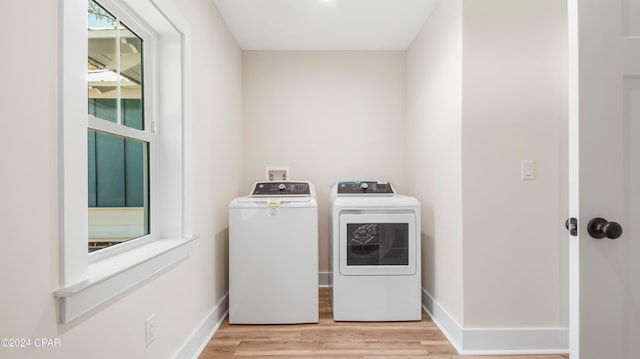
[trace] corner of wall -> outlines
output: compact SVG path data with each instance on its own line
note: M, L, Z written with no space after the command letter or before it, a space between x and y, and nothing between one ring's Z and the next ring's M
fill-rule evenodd
M462 319L463 296L462 287L462 271L461 146L461 134L460 130L462 93L462 0L440 1L407 52L407 119L409 195L418 198L422 204L422 270L423 286L458 320Z

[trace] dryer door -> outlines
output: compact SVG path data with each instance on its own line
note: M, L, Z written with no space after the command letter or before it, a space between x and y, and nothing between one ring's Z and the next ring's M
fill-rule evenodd
M339 256L341 275L412 275L416 273L417 261L416 244L417 240L416 225L416 219L414 213L390 213L340 214Z

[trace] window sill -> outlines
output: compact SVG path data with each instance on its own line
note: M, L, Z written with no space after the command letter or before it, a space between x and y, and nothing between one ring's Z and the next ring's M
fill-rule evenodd
M60 298L60 322L67 323L86 313L131 288L139 284L189 256L192 252L193 242L198 236L188 238L172 239L160 239L122 253L89 264L88 280L66 288L62 288L54 292L55 297Z

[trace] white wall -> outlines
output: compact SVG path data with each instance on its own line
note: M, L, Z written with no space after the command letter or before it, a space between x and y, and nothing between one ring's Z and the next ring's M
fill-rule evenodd
M568 211L568 180L567 33L566 0L465 0L463 14L463 95L462 158L464 238L464 327L559 327L567 325L567 234L563 227ZM520 160L536 160L536 181L520 181Z
M462 328L562 328L567 326L567 236L563 226L567 211L567 121L566 0L463 0L441 2L408 51L408 108L410 193L423 202L423 283L426 290ZM537 179L526 182L520 180L520 160L536 160Z
M252 181L264 179L265 166L289 166L292 179L309 180L317 187L319 206L319 271L328 272L328 199L330 185L339 179L387 179L397 185L399 191L406 192L405 101L405 52L289 52L245 51L243 55L244 163L244 182L247 194Z
M566 235L562 229L566 208L566 129L563 0L443 0L408 52L247 52L242 54L210 0L170 1L192 27L192 88L194 196L194 232L201 235L192 257L135 289L67 325L59 325L53 291L58 288L59 140L58 134L59 44L57 31L45 31L59 28L58 1L39 0L35 2L1 1L0 10L10 16L0 25L1 41L8 53L0 59L5 86L2 91L3 119L0 123L0 156L3 169L0 184L3 196L0 211L3 248L0 252L0 338L61 338L60 349L0 349L0 358L113 358L117 357L156 358L171 356L180 348L227 291L227 203L234 197L246 193L251 182L263 178L265 166L289 165L294 178L313 180L320 198L320 271L327 271L327 213L329 184L345 178L385 178L393 181L401 192L416 196L423 202L423 286L463 327L536 326L558 327L566 324ZM519 160L536 159L539 178L533 182L519 181ZM144 321L150 313L157 313L157 341L148 348L144 347Z
M410 194L418 198L422 204L422 285L457 321L462 322L463 312L462 210L461 175L462 65L462 0L439 1L433 13L407 52L408 172Z
M3 119L0 123L0 156L3 169L0 177L3 199L0 205L1 228L3 247L0 253L0 338L60 338L61 347L51 349L26 348L20 349L0 348L0 358L164 358L174 356L227 291L227 203L242 191L239 186L242 160L241 52L210 0L171 1L182 17L189 19L192 33L192 102L194 190L194 232L202 236L196 241L193 255L164 273L66 325L58 324L57 308L53 293L58 287L59 143L58 113L59 79L58 1L38 0L34 2L1 2L0 11L10 15L0 26L1 42L8 50L0 59L6 84L2 91ZM157 314L157 339L149 348L145 348L144 321L152 312Z

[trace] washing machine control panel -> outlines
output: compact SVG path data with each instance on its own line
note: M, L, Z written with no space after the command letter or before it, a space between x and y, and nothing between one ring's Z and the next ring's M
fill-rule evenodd
M382 181L349 181L347 182L339 182L338 184L337 191L338 195L392 195L395 193L390 183Z
M309 183L305 182L279 182L259 182L255 184L252 194L252 196L257 197L269 196L273 197L278 196L310 196L310 190Z

